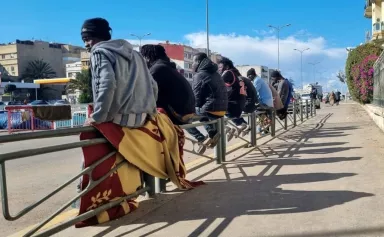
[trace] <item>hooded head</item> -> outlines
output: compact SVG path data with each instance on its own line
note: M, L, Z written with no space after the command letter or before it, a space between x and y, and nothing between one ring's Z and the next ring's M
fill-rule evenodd
M256 72L254 68L250 68L247 72L247 78L249 78L252 82L257 76Z
M193 59L192 68L193 72L204 71L212 73L216 72L218 68L217 69L217 65L212 62L208 57L206 53L201 52L194 54Z
M273 82L274 83L279 82L279 81L284 79L280 72L276 70L272 72L270 76Z
M234 65L233 63L229 58L223 57L220 61L219 59L218 66L218 70L219 74L222 74L224 71L234 69Z
M82 26L81 31L81 35L82 39L85 44L85 48L90 52L93 46L98 43L103 41L107 41L111 39L111 33L112 29L110 28L109 23L108 21L102 18L93 18L91 19L85 20L85 21Z
M148 44L141 47L140 52L146 61L149 68L158 60L161 59L166 61L170 61L169 57L167 56L166 51L164 47L160 45L154 45Z

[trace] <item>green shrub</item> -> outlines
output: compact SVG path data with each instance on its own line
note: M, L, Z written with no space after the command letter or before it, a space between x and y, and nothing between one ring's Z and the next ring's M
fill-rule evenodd
M91 103L93 100L92 96L86 93L81 93L79 97L79 101L78 102L83 104L84 102L84 104L89 103Z

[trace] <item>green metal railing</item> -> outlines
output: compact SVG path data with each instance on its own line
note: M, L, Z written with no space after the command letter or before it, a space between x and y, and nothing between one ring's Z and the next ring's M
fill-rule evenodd
M23 236L49 236L73 225L78 222L85 220L103 211L120 204L124 200L132 198L147 192L150 195L154 195L165 190L165 185L166 181L144 174L142 176L142 188L136 192L92 210L45 230L38 232L44 226L66 209L74 202L79 199L104 180L128 161L124 160L118 164L106 174L97 180L93 180L91 174L94 168L110 157L114 155L116 151L105 156L90 166L84 169L80 172L39 200L24 208L13 216L10 211L6 174L6 162L27 157L95 145L108 142L103 138L92 139L34 149L23 150L0 154L0 181L2 208L3 215L6 220L14 221L25 215L49 199L60 191L74 182L84 175L88 175L90 181L87 187L72 198L52 214L35 226L27 233ZM6 135L0 137L0 143L8 143L36 139L60 137L75 135L84 132L97 131L92 127L80 127L78 128L73 128L36 132ZM272 118L270 135L275 137L277 120L282 129L288 130L288 121L294 128L297 124L297 115L303 123L305 118L309 119L309 113L311 116L316 115L315 105L306 101L305 105L301 102L292 104L292 112L284 119L284 124L279 120L275 118L275 111L272 112ZM226 160L226 142L225 125L231 126L231 119L223 117L217 120L208 122L200 122L181 126L183 129L202 126L208 124L216 124L220 139L215 149L215 158L217 163L220 164ZM247 118L251 128L249 141L245 138L239 138L244 141L247 146L256 147L258 138L256 128L262 124L256 120L266 113L264 112L253 112L255 113L241 115ZM196 152L184 149L188 152L196 153Z

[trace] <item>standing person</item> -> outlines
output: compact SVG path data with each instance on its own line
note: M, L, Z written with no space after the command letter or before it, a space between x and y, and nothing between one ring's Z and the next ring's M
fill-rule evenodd
M191 87L188 81L177 70L175 65L173 65L166 53L164 47L160 45L145 45L141 47L141 53L146 61L152 75L158 86L158 91L157 108L162 108L167 114L175 125L180 125L190 123L195 111L195 98Z
M282 120L286 118L289 104L292 97L292 93L293 89L291 85L288 80L283 77L279 71L272 71L271 76L272 80L277 82L277 90L281 100L284 106L284 108L277 110L277 114L280 119Z
M195 73L192 86L195 97L195 106L196 114L202 116L201 122L206 122L218 119L224 116L227 110L228 104L228 99L226 87L220 75L217 71L218 69L217 65L212 62L205 53L198 53L193 56L193 61L192 68ZM212 147L216 146L219 139L219 135L216 126L213 124L204 125L209 137L205 137L197 128L193 128L185 129L199 142L198 153L203 154L207 146Z
M234 119L239 118L241 115L245 106L246 100L246 90L243 82L236 74L236 69L233 64L231 60L225 57L218 61L218 71L221 75L227 89L228 95L228 108L226 116L229 118ZM228 142L232 139L236 130L234 130L227 126L226 129ZM243 131L248 126L245 124L241 124L243 125L238 126L238 130Z
M111 40L111 29L107 20L100 18L93 18L85 21L81 30L81 37L85 44L85 48L90 52L90 69L92 78L93 100L93 111L86 123L87 124L97 124L107 122L112 122L124 127L135 128L143 126L147 117L156 114L156 102L158 90L156 82L153 79L142 56L133 49L132 45L125 40Z
M339 105L341 98L341 92L340 92L337 90L336 89L335 98L336 105Z
M335 93L332 91L329 96L329 102L331 106L333 106L335 102Z

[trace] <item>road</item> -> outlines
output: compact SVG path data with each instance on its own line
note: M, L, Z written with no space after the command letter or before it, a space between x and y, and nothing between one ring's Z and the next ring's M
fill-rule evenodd
M6 170L11 213L14 214L23 208L39 199L75 175L80 171L80 166L82 158L82 154L81 149L75 149L64 151L20 159L12 161L6 162ZM27 227L35 224L42 220L66 202L76 194L76 183L74 183L35 209L25 216L15 221L9 222L0 217L0 231L3 237L19 231ZM15 142L14 143L0 144L0 152L4 153L22 150L74 142L79 140L79 136L70 136L66 137ZM188 163L201 157L185 151L185 162ZM229 147L242 141L234 139L226 145ZM208 149L204 155L208 156L213 155L214 149ZM187 149L192 150L192 143L187 141L185 147ZM0 135L7 135L3 133Z

